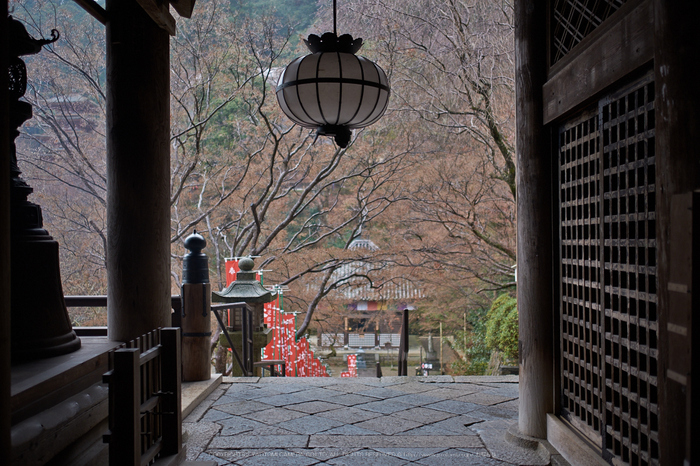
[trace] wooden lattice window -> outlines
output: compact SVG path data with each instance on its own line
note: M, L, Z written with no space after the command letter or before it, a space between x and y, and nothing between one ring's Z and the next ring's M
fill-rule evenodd
M658 341L656 258L655 189L654 84L650 75L628 88L600 102L600 110L603 142L604 264L605 360L605 423L604 448L627 464L644 465L658 462L658 395L657 391Z
M550 49L551 55L551 64L555 63L563 57L612 14L624 4L626 0L552 0L551 5Z
M657 389L658 341L656 258L654 95L653 74L648 74L630 85L605 97L596 107L575 117L559 128L559 166L561 287L561 413L583 434L600 446L606 456L628 464L645 465L658 463L658 394Z
M600 260L600 140L598 128L598 114L585 114L560 128L560 164L561 276L562 394L563 408L569 420L591 438L599 438L601 415L601 331L602 313L601 309Z

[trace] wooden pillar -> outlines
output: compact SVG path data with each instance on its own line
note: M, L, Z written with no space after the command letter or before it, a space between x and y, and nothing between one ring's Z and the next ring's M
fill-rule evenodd
M182 328L182 366L183 382L208 380L211 378L211 300L211 285L207 283L185 283L182 285L183 307L184 311L181 322Z
M343 345L348 347L349 343L349 326L348 317L344 317L344 334Z
M10 282L10 200L9 188L10 174L9 131L8 110L9 106L7 62L7 18L8 14L7 1L2 1L0 12L0 70L0 129L0 286L0 451L5 453L5 457L10 450L11 389L10 346L11 331Z
M699 458L685 458L693 447L697 455L697 436L693 439L690 431L700 420L697 403L693 407L689 382L697 379L700 368L700 361L691 358L692 337L700 338L692 333L693 321L690 306L671 306L668 287L670 272L675 266L671 258L670 229L674 222L671 213L671 200L674 195L700 189L700 96L697 72L697 46L700 41L700 30L697 25L697 19L700 15L700 4L696 2L681 2L674 0L654 0L655 26L655 54L656 166L658 275L659 341L659 434L660 464L683 464L684 458L694 464ZM681 361L669 361L673 354L689 358L684 375L674 370L673 364ZM685 321L686 335L668 331L669 327L678 329ZM700 264L692 262L691 267L698 268Z
M124 341L132 339L156 328L170 326L170 230L169 163L169 34L156 25L135 0L107 0L106 7L109 19L107 26L107 207L108 326L110 339Z
M552 272L551 161L549 147L549 138L543 125L543 101L542 88L546 78L546 2L535 0L515 0L516 91L517 213L517 260L518 272L517 299L520 322L519 327L520 380L519 429L523 435L546 438L546 414L553 412L553 345Z

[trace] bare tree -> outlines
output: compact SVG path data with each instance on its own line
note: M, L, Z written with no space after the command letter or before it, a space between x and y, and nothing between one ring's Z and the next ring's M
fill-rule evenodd
M432 135L432 145L427 149L432 156L415 181L412 215L413 226L406 231L414 250L421 253L425 261L438 263L462 277L471 276L482 281L481 290L514 287L515 239L515 172L513 139L514 119L513 34L512 2L504 0L469 2L463 0L403 2L395 0L356 0L351 7L355 14L349 21L368 32L374 31L374 51L392 64L391 73L395 111L425 122L424 130Z
M259 256L258 266L267 269L266 281L290 287L287 302L306 314L298 334L305 331L319 302L340 285L332 272L352 258L345 249L370 223L383 216L395 203L408 198L400 177L411 167L410 158L415 154L415 146L409 137L388 154L377 141L376 131L358 132L349 148L341 149L325 139L317 141L312 132L295 126L281 113L273 96L277 77L290 58L288 51L290 32L270 18L243 24L218 12L216 2L211 2L179 30L174 60L173 113L173 179L172 192L174 243L194 227L207 234L220 288L224 285L224 258L247 255ZM177 265L173 269L177 279Z
M106 290L105 267L106 222L105 217L106 193L104 126L104 35L103 26L93 21L75 21L59 12L56 5L50 2L36 2L31 9L25 9L22 3L14 5L15 15L22 17L30 33L38 37L54 27L61 32L61 40L28 60L28 90L24 98L33 105L33 118L22 127L22 135L18 141L18 154L19 164L35 190L36 201L42 205L46 227L60 243L61 270L65 293L70 294L104 294ZM100 316L94 311L78 310L70 314L76 323L99 323Z

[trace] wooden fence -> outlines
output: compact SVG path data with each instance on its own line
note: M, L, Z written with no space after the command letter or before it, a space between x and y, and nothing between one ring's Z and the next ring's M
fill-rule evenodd
M104 375L103 380L109 384L109 432L103 439L109 443L109 464L113 466L140 466L152 464L159 458L176 457L182 453L181 406L180 328L158 328L128 343L113 352L110 359L111 370Z

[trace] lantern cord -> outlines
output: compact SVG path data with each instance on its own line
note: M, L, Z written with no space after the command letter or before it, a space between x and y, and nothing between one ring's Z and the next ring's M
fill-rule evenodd
M337 8L337 0L333 0L333 21L334 33L336 36L337 38L337 18L336 14Z

